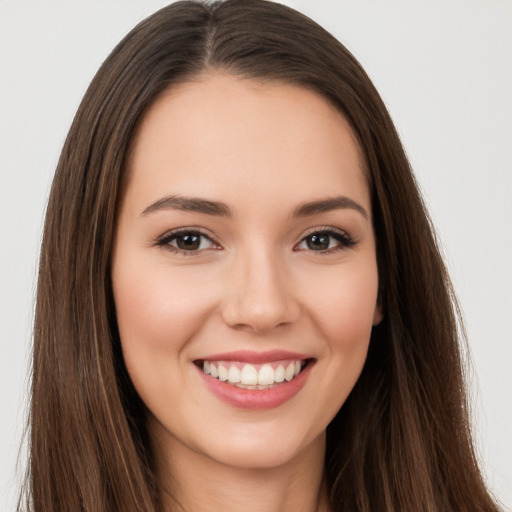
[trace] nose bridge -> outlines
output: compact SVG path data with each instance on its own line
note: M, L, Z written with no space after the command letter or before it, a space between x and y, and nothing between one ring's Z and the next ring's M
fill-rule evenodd
M223 314L225 322L232 327L243 327L258 332L266 331L278 326L296 321L299 311L299 307L293 295L290 283L286 277L286 266L276 251L259 243L257 248L251 243L251 247L238 254L233 262L230 282Z

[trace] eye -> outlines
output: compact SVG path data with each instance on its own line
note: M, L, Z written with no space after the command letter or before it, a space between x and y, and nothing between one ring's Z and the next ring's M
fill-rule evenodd
M157 241L157 246L162 246L170 250L184 254L198 253L202 251L221 248L208 236L197 230L179 230L167 234Z
M330 252L350 247L356 244L346 233L340 230L331 229L316 230L306 235L295 248L295 250L306 250L318 252Z

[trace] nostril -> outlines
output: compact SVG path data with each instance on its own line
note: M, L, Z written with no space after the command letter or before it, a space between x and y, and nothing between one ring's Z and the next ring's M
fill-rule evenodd
M250 331L260 333L289 325L295 323L299 316L294 310L287 305L275 305L269 304L259 308L256 304L240 305L230 305L225 308L222 315L225 323L231 328L242 331Z

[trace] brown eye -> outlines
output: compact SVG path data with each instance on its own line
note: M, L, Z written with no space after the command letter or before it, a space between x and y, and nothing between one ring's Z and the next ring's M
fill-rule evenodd
M212 241L210 237L198 231L181 230L167 235L157 241L157 245L168 249L172 251L187 254L199 253L205 250L214 249L221 249L218 245Z
M296 246L295 250L307 250L317 252L330 252L354 246L355 243L345 232L332 229L334 230L321 230L313 232L303 238L300 243Z
M331 237L328 233L316 233L309 236L305 239L308 249L313 250L324 250L329 249Z
M177 247L182 250L191 250L193 251L199 249L201 244L201 235L193 233L186 233L188 234L179 235L175 237L175 242Z

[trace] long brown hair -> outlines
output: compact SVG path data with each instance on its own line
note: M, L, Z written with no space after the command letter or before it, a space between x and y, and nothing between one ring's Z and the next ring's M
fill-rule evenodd
M455 300L427 215L398 136L382 100L356 59L333 37L308 18L287 7L264 0L230 0L215 3L177 2L155 13L132 30L111 53L94 78L78 110L61 154L50 195L41 254L34 335L33 375L30 432L30 472L26 495L28 507L37 512L87 511L96 512L162 510L144 420L144 408L127 375L121 353L110 280L110 262L117 207L127 157L138 120L162 91L210 69L221 69L238 76L295 83L315 91L336 107L348 119L364 154L371 194L384 321L374 329L365 367L353 391L328 428L325 473L333 511L497 511L483 484L472 447L460 353Z

